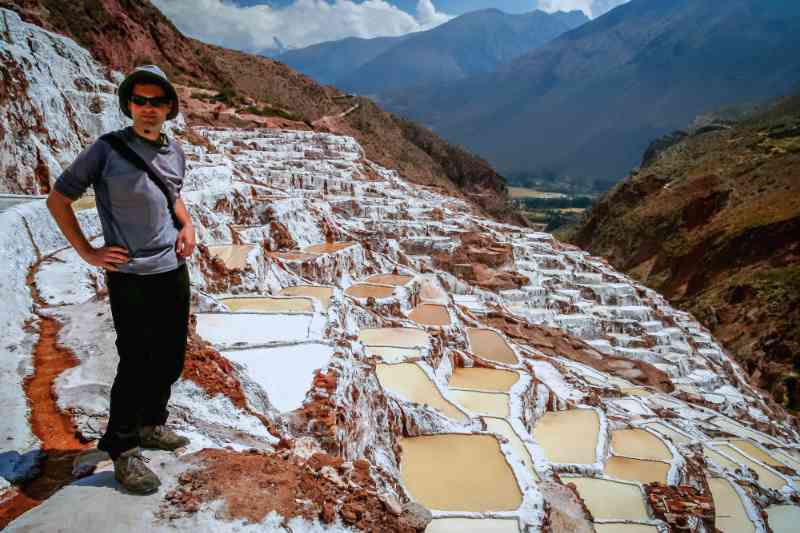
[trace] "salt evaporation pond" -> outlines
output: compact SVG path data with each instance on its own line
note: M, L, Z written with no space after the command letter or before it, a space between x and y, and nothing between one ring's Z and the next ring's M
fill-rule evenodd
M622 520L645 521L649 520L642 491L638 486L604 479L579 477L563 477L562 482L567 483L574 483L581 497L596 520L617 519Z
M519 533L519 527L516 519L472 518L438 518L431 521L425 530L425 533Z
M447 326L451 324L449 315L446 307L441 305L433 304L421 304L412 310L409 316L410 319L420 324L432 326Z
M333 243L323 243L309 246L300 250L302 253L311 254L323 254L335 252L355 245L357 243L351 242L337 242Z
M771 454L749 441L737 439L733 439L728 442L742 452L752 458L762 462L769 466L776 467L783 467L788 466L771 455Z
M302 296L315 298L320 301L324 310L327 311L330 305L330 300L333 294L334 288L326 286L306 285L300 285L282 289L279 294L286 296Z
M416 328L365 328L360 331L359 336L359 341L368 346L385 346L403 348L429 347L429 337L425 330Z
M386 298L392 296L394 292L394 287L391 287L379 285L374 285L363 283L359 283L351 286L344 291L346 295L356 298Z
M413 279L413 277L408 275L384 274L376 274L367 278L366 282L370 283L388 285L397 286L401 286L405 285Z
M380 364L375 368L380 383L383 388L391 391L411 401L428 405L440 411L449 418L461 422L466 422L470 418L444 398L436 386L419 366L413 363L400 363L398 364Z
M487 431L499 434L508 439L518 458L525 466L534 479L539 480L538 474L535 470L533 460L527 448L522 440L508 421L501 418L486 417L482 417L483 422L487 425Z
M612 457L607 460L604 471L609 476L617 479L645 483L660 482L658 483L667 484L667 477L670 467L667 463L652 461L647 461L623 457Z
M768 469L744 455L737 449L725 443L715 443L714 448L719 452L721 452L737 462L745 465L757 473L758 477L758 483L763 486L778 490L786 485L786 480L771 470Z
M766 509L769 524L774 533L792 533L797 531L800 526L800 507L789 505L772 505Z
M519 379L519 375L515 372L503 370L473 367L471 368L455 367L449 381L449 386L455 388L504 392L509 392L513 386Z
M662 460L667 461L672 459L672 454L664 443L654 435L642 429L628 429L624 430L611 431L611 447L612 451L615 455L647 460Z
M265 390L272 405L282 413L299 408L312 384L314 371L327 365L333 353L333 347L322 343L306 343L297 345L221 352L223 356L232 361L244 365L248 376Z
M552 463L591 464L596 462L597 447L600 422L597 413L591 409L574 409L565 411L548 412L536 420L533 433L533 438L542 448L547 459Z
M508 364L517 364L518 360L516 355L503 337L493 330L474 328L467 328L467 332L470 348L473 353L485 359Z
M509 395L501 393L493 393L465 390L451 389L450 394L453 399L470 411L475 413L504 418L509 417Z
M231 245L209 245L208 250L211 256L221 259L226 268L244 270L247 264L247 258L250 252L255 249L255 245L243 245L233 244Z
M710 478L708 481L715 507L715 527L727 533L753 533L756 529L748 516L743 503L740 497L728 481L721 478Z
M444 434L421 436L401 439L401 478L411 497L426 508L437 510L486 512L493 511L510 511L518 509L522 501L522 495L513 473L501 451L497 439L490 435Z
M306 314L270 314L238 312L240 313L197 313L197 331L200 336L211 343L218 346L241 346L306 340L309 336L309 328L313 316Z
M662 422L646 423L646 427L654 431L663 437L666 437L672 440L674 444L681 445L689 444L692 440L685 435L679 432L667 424Z
M250 297L220 298L220 302L227 306L232 312L249 311L253 312L276 313L313 313L314 309L310 300L303 298Z

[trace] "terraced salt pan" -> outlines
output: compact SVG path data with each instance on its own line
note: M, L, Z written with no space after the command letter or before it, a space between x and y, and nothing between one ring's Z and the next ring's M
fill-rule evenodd
M376 346L406 348L429 347L430 343L429 336L424 330L415 328L365 328L360 331L359 336L359 341L368 346Z
M197 313L197 332L204 339L217 346L227 347L253 345L261 345L282 342L297 342L309 339L309 330L312 320L311 316L304 314L226 313Z
M396 363L423 358L423 350L416 348L405 348L374 346L365 346L366 355L371 356L376 356L387 363Z
M767 444L780 445L781 443L769 436L739 424L726 417L720 416L716 416L711 422L722 430L745 439L755 440L756 441L763 444Z
M658 433L663 437L666 437L672 440L674 444L681 445L689 444L692 440L687 436L679 432L667 424L662 422L646 423L646 427Z
M382 387L411 401L427 405L440 411L450 419L461 422L469 421L469 417L451 403L444 398L436 386L419 366L413 363L400 363L398 364L379 364L376 368L376 373Z
M670 468L670 464L654 461L647 461L623 457L614 457L607 459L604 471L608 476L622 480L646 483L658 482L663 484L667 484L667 476Z
M706 460L710 460L718 466L733 472L740 468L738 464L732 460L706 445L703 445L703 453Z
M628 429L624 430L616 430L611 432L611 450L614 455L647 460L661 460L668 461L672 459L672 455L669 449L658 437L647 431L640 429Z
M485 359L508 364L518 364L517 356L502 336L493 330L473 328L467 328L467 333L471 351L477 355Z
M293 410L300 407L312 383L314 371L327 365L333 353L333 347L320 343L308 343L297 345L221 352L223 356L234 362L244 365L248 376L263 388L273 406L281 412Z
M475 413L504 418L509 416L510 409L509 404L510 398L508 394L483 392L466 390L450 389L450 396L457 402L468 410Z
M80 197L77 201L72 202L71 206L75 212L76 211L96 208L96 196L87 194Z
M487 512L492 511L510 511L518 509L522 501L522 495L513 473L500 449L497 439L490 435L443 434L422 436L401 439L401 478L410 495L414 500L428 508L438 510Z
M745 465L757 473L759 484L776 490L779 490L786 485L786 480L771 470L754 461L735 448L724 443L717 443L713 445L717 451L721 452L737 462Z
M752 458L762 462L768 466L777 467L789 466L778 460L769 453L749 441L738 439L733 439L728 442L742 452Z
M596 533L659 533L659 529L655 526L642 524L620 523L602 523L594 525Z
M313 313L314 309L311 300L304 298L286 298L264 297L235 297L221 299L220 302L227 306L232 312L249 311L253 312L274 313Z
M336 252L355 245L357 243L351 242L336 242L334 243L323 243L309 246L301 249L301 252L308 254L324 254Z
M515 372L503 370L473 367L471 368L455 367L447 385L454 388L500 392L509 392L513 386L519 379L519 374Z
M617 519L621 520L644 521L649 520L644 498L642 491L638 486L630 484L597 478L573 477L562 477L563 483L574 483L581 497L596 520Z
M346 295L356 298L387 298L393 295L394 291L394 287L391 287L379 285L374 285L363 283L358 283L349 287L344 291Z
M766 509L769 524L774 533L792 533L796 532L800 523L800 507L789 505L772 505Z
M366 281L368 283L388 285L397 286L401 286L405 285L411 281L414 277L407 275L385 274L377 274L369 277Z
M751 533L755 532L755 528L747 513L743 503L740 497L728 481L722 478L710 478L708 481L715 507L715 527L727 533Z
M425 533L519 533L519 527L516 519L502 519L486 518L482 519L474 518L438 518L432 520L425 529Z
M441 305L433 304L421 304L412 310L409 316L410 319L420 324L432 326L447 326L451 324L450 318L446 307Z
M527 471L531 474L534 479L539 480L539 476L534 467L534 462L525 444L520 437L507 420L500 418L486 417L482 417L482 420L486 425L488 431L499 434L508 439L510 444L514 450L518 459L524 464Z
M247 259L249 254L257 247L253 245L245 245L234 244L230 245L208 245L210 256L220 258L228 269L244 269L247 265Z
M594 464L597 460L597 447L600 421L596 412L591 409L574 409L565 411L548 412L536 420L533 432L533 438L541 446L548 461L555 463L582 464Z
M279 294L286 296L303 296L315 298L320 301L324 310L327 311L330 305L330 300L333 294L334 288L326 286L304 285L298 285L300 286L288 287L281 290Z

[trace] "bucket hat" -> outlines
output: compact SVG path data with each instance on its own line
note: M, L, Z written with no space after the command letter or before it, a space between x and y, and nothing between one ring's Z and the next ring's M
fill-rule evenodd
M166 119L170 120L176 117L179 109L179 100L176 91L162 70L157 65L143 65L135 68L121 83L118 88L118 94L119 104L122 111L127 117L132 118L128 105L132 90L135 83L152 83L160 86L165 90L165 95L171 98L174 103L171 110Z

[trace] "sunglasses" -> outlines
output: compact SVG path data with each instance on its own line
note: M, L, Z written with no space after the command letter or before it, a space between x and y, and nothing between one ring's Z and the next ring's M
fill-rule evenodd
M149 104L154 107L160 107L171 104L172 100L169 96L149 97L133 94L129 97L131 102L138 106L143 106Z

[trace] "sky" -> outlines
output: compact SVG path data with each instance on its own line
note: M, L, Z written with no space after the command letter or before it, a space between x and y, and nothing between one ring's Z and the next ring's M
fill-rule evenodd
M483 8L494 7L510 13L528 12L538 8L547 11L581 9L590 17L599 16L609 9L628 0L294 0L151 0L184 34L214 44L250 52L258 52L281 46L298 48L321 42L351 37L395 36L430 29L443 23L462 13Z

